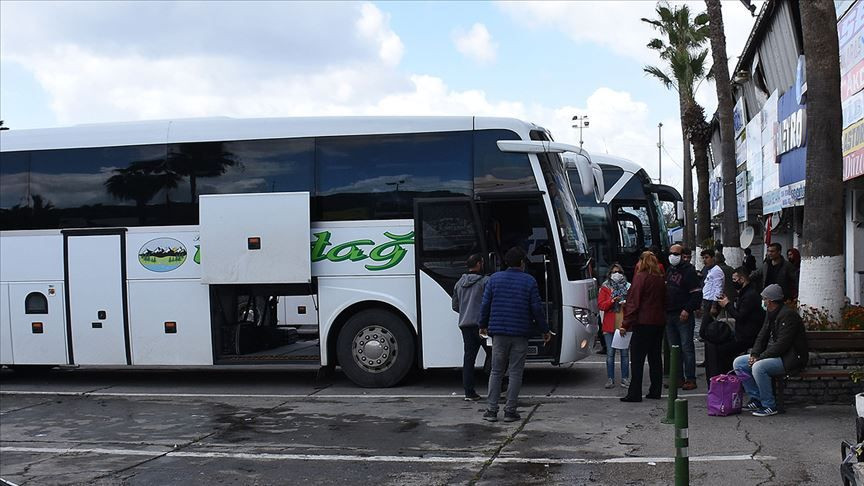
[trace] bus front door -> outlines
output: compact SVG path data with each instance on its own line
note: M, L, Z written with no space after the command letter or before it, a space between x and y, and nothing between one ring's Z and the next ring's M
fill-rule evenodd
M69 318L68 324L71 338L70 362L80 365L123 365L130 364L124 285L124 230L71 230L63 232L66 238L66 263ZM157 301L151 305L160 305Z
M451 309L452 292L457 281L466 270L465 263L468 257L475 253L484 254L485 246L482 240L476 207L469 199L442 198L438 199L420 199L415 201L415 235L418 332L422 348L422 367L427 368L461 366L463 349L461 332L458 326L458 314ZM477 362L483 358L481 352Z

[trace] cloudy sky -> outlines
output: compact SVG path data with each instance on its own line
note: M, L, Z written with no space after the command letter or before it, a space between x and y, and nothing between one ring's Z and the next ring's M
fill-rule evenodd
M58 126L83 123L210 116L240 117L334 115L486 115L518 117L548 127L557 141L578 142L578 131L570 127L574 114L588 114L591 124L583 133L585 149L629 157L657 177L657 123L664 123L663 182L680 186L682 150L677 95L643 74L642 66L659 62L645 45L655 34L640 18L653 16L654 1L507 2L313 2L5 2L0 3L0 118L12 129ZM739 0L722 3L731 65L740 55L754 20ZM704 85L697 96L711 114L717 102L712 85ZM693 11L704 11L704 2L688 2Z

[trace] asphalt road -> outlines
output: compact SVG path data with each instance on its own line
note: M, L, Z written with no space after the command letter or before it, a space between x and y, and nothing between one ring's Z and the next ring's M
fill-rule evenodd
M401 387L381 390L358 389L339 373L318 383L315 370L241 369L117 371L95 370L53 371L41 376L25 376L6 371L0 372L0 477L11 484L375 484L379 485L482 484L671 484L674 479L674 427L661 423L667 401L620 402L624 388L604 389L605 364L601 355L566 367L529 366L520 402L521 422L482 422L483 404L462 401L459 370L439 370L418 375ZM764 418L741 415L722 418L706 416L703 378L698 389L683 395L689 400L690 484L839 484L840 440L854 438L854 405L792 406L785 414Z

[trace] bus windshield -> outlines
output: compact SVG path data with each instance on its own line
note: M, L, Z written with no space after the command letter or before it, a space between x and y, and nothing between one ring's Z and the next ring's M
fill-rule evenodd
M586 237L574 197L560 155L555 153L543 153L538 155L542 172L547 185L561 242L562 250L569 280L578 280L582 278L582 271L587 259Z

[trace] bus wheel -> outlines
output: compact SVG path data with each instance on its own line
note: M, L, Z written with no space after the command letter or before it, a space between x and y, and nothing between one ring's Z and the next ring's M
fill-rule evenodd
M358 385L364 387L391 387L402 381L411 369L414 361L415 345L412 334L402 320L390 312L378 309L372 309L359 312L348 320L338 336L337 353L340 365L348 378Z

